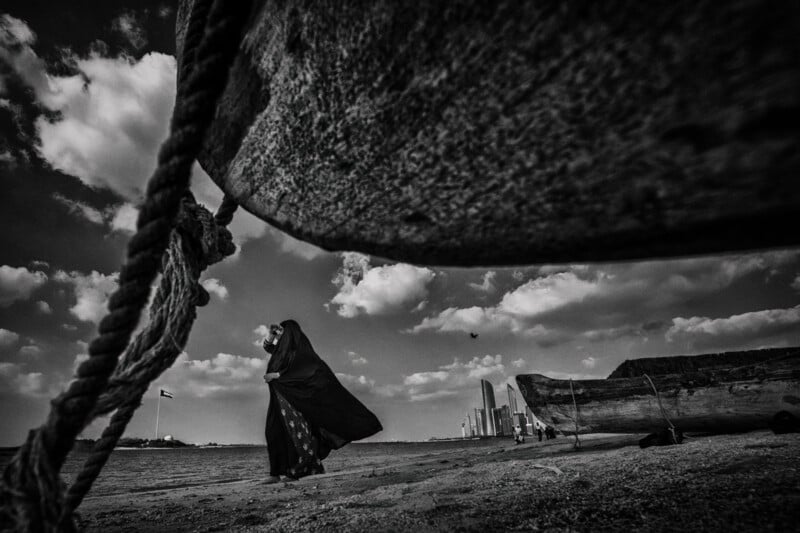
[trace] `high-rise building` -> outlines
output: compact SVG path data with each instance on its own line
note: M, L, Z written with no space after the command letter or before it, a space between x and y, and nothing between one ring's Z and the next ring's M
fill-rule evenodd
M486 424L487 434L492 436L497 435L497 425L495 425L495 421L493 411L496 407L495 401L494 390L492 384L486 380L481 380L481 384L484 407L484 409L488 423Z
M528 421L526 415L523 413L519 412L513 414L514 422L514 426L519 425L523 435L527 435L530 434L528 430Z
M471 417L469 412L466 413L468 427L467 432L467 433L470 437L474 437L475 435L475 429L472 423Z
M509 409L510 407L512 413L516 413L519 412L517 402L515 391L513 387L509 384L507 384L508 403Z
M502 429L502 416L500 408L493 408L491 411L491 415L490 420L492 421L495 431L494 436L503 436Z
M474 411L475 415L475 419L476 431L478 436L486 436L486 419L484 414L484 410L479 408L475 408Z
M500 409L501 414L501 418L502 430L504 436L508 436L513 435L513 420L511 410L508 405L503 405Z

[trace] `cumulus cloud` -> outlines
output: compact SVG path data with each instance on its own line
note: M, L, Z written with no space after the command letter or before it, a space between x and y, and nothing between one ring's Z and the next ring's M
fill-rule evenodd
M790 286L796 291L800 292L800 274L798 274L793 281Z
M354 366L359 366L368 364L368 360L354 351L348 351L347 354L349 362Z
M131 233L135 233L137 220L139 211L132 203L123 203L119 205L110 207L106 212L109 224L112 230L117 231Z
M73 58L77 74L63 77L49 76L48 92L37 91L38 98L49 109L61 113L54 122L40 117L36 123L42 157L56 169L76 177L91 187L107 188L130 200L137 200L142 194L144 184L155 168L157 148L167 135L175 91L175 61L173 57L158 53L149 53L136 62L128 57L106 58L94 54L86 58Z
M340 316L351 318L361 314L374 315L388 314L413 308L428 295L427 285L432 281L435 275L432 270L401 263L383 266L370 267L369 257L361 254L348 252L343 254L343 264L332 281L340 290L329 303L338 306L337 312Z
M175 364L159 379L159 384L167 388L177 396L179 395L198 398L237 395L263 394L264 386L263 376L266 370L266 360L262 358L252 358L219 352L213 359L196 360L191 358L184 352L178 356Z
M137 60L127 56L113 58L103 57L95 51L83 58L72 55L65 56L74 73L65 76L50 74L46 64L34 51L35 36L24 22L5 15L0 22L0 55L33 91L37 101L43 107L58 114L53 118L39 117L36 122L40 154L53 168L76 177L89 186L109 189L133 202L142 195L144 184L154 169L158 147L167 134L175 93L176 65L174 57L159 53L150 53ZM119 27L135 31L134 26L122 24L126 19L119 19Z
M33 397L43 397L50 396L50 392L44 375L39 372L23 372L23 365L5 362L0 362L0 392Z
M456 359L450 364L440 366L437 371L418 372L405 376L403 380L403 386L411 401L427 401L456 396L461 393L474 390L481 379L493 380L502 380L506 378L506 370L502 360L502 355L497 354L493 356L475 357L466 363Z
M45 314L52 314L52 310L49 304L45 301L37 301L36 304L37 309L40 313Z
M439 333L458 332L472 332L492 334L510 334L531 339L545 347L580 338L592 342L611 342L626 337L648 342L652 333L663 328L673 306L689 306L699 298L707 298L721 292L746 279L750 282L763 283L788 268L796 268L800 255L798 251L779 251L735 256L693 258L664 261L591 265L546 265L535 269L535 276L502 295L493 305L474 306L449 306L426 317L407 332L416 333L430 331ZM525 277L520 270L514 278L520 281Z
M16 301L27 300L34 291L43 285L47 282L48 277L44 272L38 271L31 271L24 267L12 267L8 265L2 265L0 268L0 307L7 307Z
M0 328L0 348L6 348L10 347L14 345L18 342L19 338L19 334L15 332L2 328Z
M596 365L597 361L595 357L591 356L584 358L581 362L582 366L589 369L593 369Z
M229 294L227 288L221 283L219 279L213 278L209 278L204 280L201 284L205 290L218 296L221 300L226 300Z
M70 313L80 320L97 323L105 316L109 297L118 288L118 273L107 275L94 271L86 275L75 271L69 273L58 270L54 276L55 281L72 285L76 303L70 309Z
M123 37L133 48L138 50L144 47L147 43L145 32L135 13L131 11L126 11L113 20L111 25L112 29L122 35Z
M483 276L481 283L468 283L469 287L475 290L482 292L488 293L492 293L496 291L496 287L494 284L494 280L497 274L496 271L487 271Z
M672 325L665 334L666 341L687 340L694 342L702 342L736 341L749 338L753 339L777 334L788 331L797 331L800 326L800 305L791 308L763 310L739 314L724 318L713 318L696 316L689 318L677 317L672 319Z
M542 345L551 345L559 342L562 335L538 322L537 318L544 313L579 302L598 291L597 281L579 279L573 272L558 272L530 280L504 295L498 305L487 307L447 308L435 316L425 318L407 332L418 333L428 330L444 333L451 332L501 333L508 332L534 339Z
M513 291L504 295L498 307L500 311L510 315L522 316L530 318L546 312L575 302L579 302L598 291L597 282L580 279L572 272L561 272L530 280Z

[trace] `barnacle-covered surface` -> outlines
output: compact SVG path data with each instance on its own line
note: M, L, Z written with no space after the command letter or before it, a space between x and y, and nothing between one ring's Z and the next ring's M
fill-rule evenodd
M297 237L329 249L351 249L411 262L466 265L626 259L800 244L794 218L800 207L800 6L797 2L676 0L660 2L590 1L437 0L429 2L362 0L306 2L267 0L259 2L200 161L210 177L249 211ZM178 48L191 0L181 0L178 27Z

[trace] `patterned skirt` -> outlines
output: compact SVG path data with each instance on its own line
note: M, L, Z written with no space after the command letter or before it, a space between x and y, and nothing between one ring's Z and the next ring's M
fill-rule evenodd
M310 426L301 413L294 408L282 395L276 392L282 419L287 433L290 439L290 444L295 450L298 462L287 469L287 475L297 478L313 474L319 474L324 473L324 468L317 454L319 442L317 437L311 430Z

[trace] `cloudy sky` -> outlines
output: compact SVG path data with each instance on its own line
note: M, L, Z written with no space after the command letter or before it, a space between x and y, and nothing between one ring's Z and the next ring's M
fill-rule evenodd
M162 401L161 429L189 442L262 443L267 396L262 377L267 361L257 344L265 324L292 317L300 322L320 355L329 362L344 384L378 415L386 429L375 440L410 439L459 435L464 412L480 403L479 378L489 379L500 393L517 373L536 372L558 377L606 377L623 359L800 344L800 250L774 250L758 253L644 262L467 269L422 267L351 253L329 253L295 240L240 212L231 227L240 246L237 255L205 272L204 284L212 295L211 305L201 309L185 354L154 384L128 430L129 437L152 435L158 386L173 392L175 399ZM107 296L116 288L118 268L159 143L165 138L175 92L174 4L73 1L68 5L30 0L3 4L0 14L0 349L0 446L19 444L29 428L42 423L51 397L65 387L105 311ZM216 208L222 196L198 166L193 176L193 190L200 201ZM96 437L102 427L96 422L84 435Z

